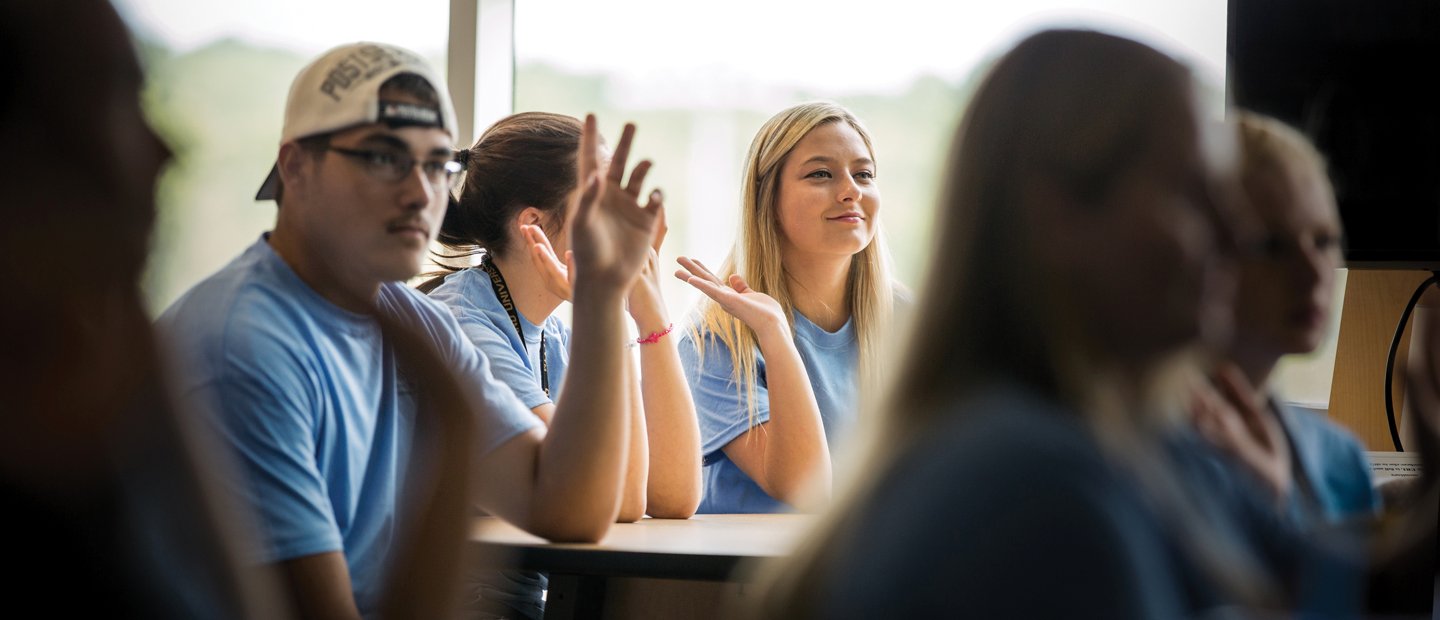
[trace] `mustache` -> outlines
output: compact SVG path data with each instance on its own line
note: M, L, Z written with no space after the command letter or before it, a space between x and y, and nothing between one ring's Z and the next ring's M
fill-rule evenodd
M425 232L427 236L432 234L433 228L429 222L423 217L404 217L394 219L387 223L387 231L392 232L405 229L417 229Z

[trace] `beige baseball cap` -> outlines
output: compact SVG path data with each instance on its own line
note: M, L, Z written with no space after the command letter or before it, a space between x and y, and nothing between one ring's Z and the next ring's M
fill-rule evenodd
M369 42L361 42L342 46L330 50L302 69L293 82L288 95L281 140L282 145L296 140L365 124L383 122L393 126L434 126L442 129L453 137L457 135L456 117L444 82L428 63L414 52L392 45ZM404 102L384 101L379 98L380 86L393 76L406 73L416 74L437 90L439 106L433 107ZM279 180L277 162L256 194L256 200L273 200L276 196Z

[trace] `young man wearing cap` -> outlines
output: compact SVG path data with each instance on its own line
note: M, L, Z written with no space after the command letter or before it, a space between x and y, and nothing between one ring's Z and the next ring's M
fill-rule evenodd
M480 506L540 536L558 540L598 540L615 518L629 438L625 415L623 293L641 270L658 217L658 191L643 208L636 199L649 162L638 164L627 186L621 182L633 130L627 127L605 179L590 178L572 225L576 275L571 371L565 389L585 412L558 411L548 433L508 389L494 380L483 357L467 340L448 311L401 284L417 273L447 207L455 127L454 114L438 76L412 52L369 42L334 49L301 71L290 91L278 161L256 198L274 198L279 206L276 226L233 262L192 289L165 313L160 323L186 358L185 396L210 404L215 428L237 455L267 542L262 560L276 563L305 615L349 616L373 614L395 531L411 525L395 489L408 473L418 398L396 365L375 317L397 318L426 337L467 388L477 406L474 448ZM580 156L593 161L597 134L589 118Z

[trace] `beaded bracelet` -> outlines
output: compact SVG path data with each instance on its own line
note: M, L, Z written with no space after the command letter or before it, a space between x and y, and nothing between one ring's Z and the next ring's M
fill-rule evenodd
M662 338L670 333L673 329L673 323L670 323L664 330L650 333L649 335L635 340L635 344L640 345L657 343Z

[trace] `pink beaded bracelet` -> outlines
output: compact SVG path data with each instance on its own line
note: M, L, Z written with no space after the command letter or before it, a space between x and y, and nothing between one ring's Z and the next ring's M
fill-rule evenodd
M664 330L650 333L648 336L636 339L635 344L653 344L658 342L662 338L673 330L673 323L670 323Z

